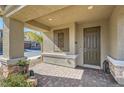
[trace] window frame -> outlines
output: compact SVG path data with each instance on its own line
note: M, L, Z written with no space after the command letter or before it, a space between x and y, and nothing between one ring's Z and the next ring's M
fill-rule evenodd
M54 42L54 52L69 52L70 50L70 43L69 45L70 42L69 37L70 37L69 33L70 35L69 30L69 28L61 28L63 29L59 29L53 30ZM62 49L57 49L59 48L58 45L59 47L58 43L56 46L56 37L58 41L58 36L57 38L55 34L59 35L57 34L61 33L65 31L63 30L68 31L67 34L68 32L68 38L67 36L68 40L68 45L66 50L64 46L64 49L60 50ZM65 37L65 32L64 34L64 39ZM65 45L65 40L64 43ZM57 46L58 48L55 47Z

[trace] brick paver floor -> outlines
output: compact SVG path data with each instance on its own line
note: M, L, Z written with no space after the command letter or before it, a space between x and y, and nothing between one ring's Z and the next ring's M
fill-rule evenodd
M114 79L110 74L106 74L101 70L92 69L86 68L78 67L75 69L59 66L50 64L42 63L40 64L38 64L33 67L29 68L32 69L33 69L35 73L36 77L38 80L38 86L41 87L118 87L122 85L117 84L117 83Z

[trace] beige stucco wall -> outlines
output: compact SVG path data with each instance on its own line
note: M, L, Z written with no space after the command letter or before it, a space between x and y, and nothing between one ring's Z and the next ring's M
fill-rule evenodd
M109 53L109 39L108 34L109 36L108 25L108 21L106 20L101 20L103 21L98 21L83 23L77 24L73 23L59 26L54 28L50 31L48 32L44 32L43 36L44 40L43 45L43 52L54 52L54 43L53 38L54 40L53 34L53 30L65 28L69 27L70 31L69 32L70 43L69 41L70 45L69 43L70 51L65 53L68 54L77 54L78 56L76 62L77 65L83 66L83 28L87 27L100 26L101 26L101 65L102 63L105 59L106 57ZM102 65L101 66L102 68Z
M54 35L53 31L58 29L69 28L69 42L70 40L69 45L69 52L63 52L66 54L75 54L75 23L69 23L71 24L67 24L59 26L52 28L52 30L48 32L44 32L43 35L44 40L43 43L43 52L48 52L46 53L53 52L54 52L54 45L55 47L54 40Z
M83 66L83 28L91 27L100 26L101 26L101 35L100 33L101 37L101 68L102 66L103 61L107 58L106 57L109 53L109 39L108 34L109 36L108 25L108 21L106 20L99 20L101 21L97 21L84 23L77 24L76 35L76 39L77 43L76 48L76 54L78 54L77 63L77 65Z
M124 60L124 14L119 16L120 20L119 18L118 32L118 59L120 60ZM123 10L124 12L124 7Z
M101 26L101 69L103 64L103 63L106 58L106 56L110 55L112 57L116 59L123 60L124 60L124 6L116 6L112 13L112 14L109 19L98 20L90 22L91 21L87 22L76 23L78 24L72 23L63 25L52 28L52 30L48 32L44 32L43 36L44 38L43 48L43 52L54 52L54 43L53 38L54 40L53 34L53 30L67 28L68 26L70 30L69 33L69 41L70 39L69 45L70 51L65 54L77 54L78 56L76 62L76 64L81 66L85 65L83 63L83 28L89 27L100 26Z
M23 32L24 28L24 24L22 22L9 18L4 18L4 23L3 38L3 52L4 58L11 59L24 57L24 30Z
M76 33L75 35L75 23L72 23L68 24L62 25L52 28L52 30L48 32L44 32L43 35L43 51L42 56L43 54L43 60L45 63L49 63L59 65L68 67L75 68L76 64L74 63L76 63L75 59L74 55L75 57L75 47L76 49L75 44L75 39L76 41L75 37ZM54 30L63 29L65 28L69 28L69 51L65 52L59 51L61 52L55 52L54 36Z
M116 6L116 7L113 12L110 18L110 56L116 59L120 60L124 60L124 6Z
M110 18L109 27L110 25L109 29L110 33L110 56L114 58L116 58L117 54L117 12L116 14L117 10L114 9L114 10Z

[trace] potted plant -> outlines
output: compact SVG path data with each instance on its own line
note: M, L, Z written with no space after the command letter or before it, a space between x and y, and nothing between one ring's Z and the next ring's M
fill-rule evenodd
M29 64L29 63L30 62L26 61L19 60L17 64L19 67L19 72L23 73L24 74L28 72Z

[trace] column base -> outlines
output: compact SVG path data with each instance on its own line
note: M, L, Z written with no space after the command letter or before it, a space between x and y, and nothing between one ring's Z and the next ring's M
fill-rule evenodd
M124 85L124 61L122 61L116 60L108 56L107 59L108 59L110 71L115 80L119 83L117 84Z
M7 65L14 65L20 60L24 61L27 60L27 57L23 57L14 59L8 59L3 57L0 59L0 63Z
M9 74L10 73L16 72L16 68L17 68L16 64L19 60L23 60L24 61L28 59L25 57L13 59L7 59L3 57L0 59L0 72L2 72L2 75L5 79Z

